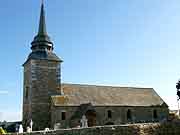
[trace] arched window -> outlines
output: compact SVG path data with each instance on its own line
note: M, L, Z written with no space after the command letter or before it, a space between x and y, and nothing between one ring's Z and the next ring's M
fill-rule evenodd
M132 114L130 109L128 109L127 114L127 120L131 120L132 118Z
M110 110L107 111L108 115L108 118L112 118L112 111Z
M156 119L158 118L157 110L153 110L153 118Z

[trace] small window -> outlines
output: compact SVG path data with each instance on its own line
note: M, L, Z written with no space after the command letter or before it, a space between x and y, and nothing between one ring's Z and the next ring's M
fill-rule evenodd
M61 118L62 120L66 120L66 112L62 112L61 114Z
M108 118L112 118L112 111L110 110L107 111L108 115Z
M153 110L153 118L156 119L158 118L157 111L158 110Z
M128 109L127 114L127 120L131 120L132 118L132 114L130 109Z
M27 99L29 95L29 87L27 85L25 88L25 98Z

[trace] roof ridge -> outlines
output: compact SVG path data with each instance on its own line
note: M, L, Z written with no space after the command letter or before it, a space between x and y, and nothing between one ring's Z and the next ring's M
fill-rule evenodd
M76 83L78 84L72 83L62 83L62 85L70 85L83 86L88 86L101 87L105 87L118 88L122 88L135 89L155 89L151 87L136 87L128 86L130 87L126 86L123 86L111 85L95 84L85 84L81 83L83 84Z

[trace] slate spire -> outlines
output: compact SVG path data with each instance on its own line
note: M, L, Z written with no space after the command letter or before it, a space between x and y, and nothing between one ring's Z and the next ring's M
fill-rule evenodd
M36 50L53 50L53 44L50 39L50 38L47 33L46 26L45 13L44 4L43 0L42 0L41 7L40 17L39 24L39 28L38 33L34 38L34 39L31 44L32 44L31 48L33 51Z
M40 18L39 25L39 29L38 34L41 35L47 35L46 28L45 15L44 7L44 3L42 0L41 9Z

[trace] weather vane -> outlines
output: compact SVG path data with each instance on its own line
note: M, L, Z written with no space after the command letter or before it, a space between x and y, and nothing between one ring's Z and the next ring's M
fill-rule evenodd
M44 0L41 0L41 4L44 4Z

